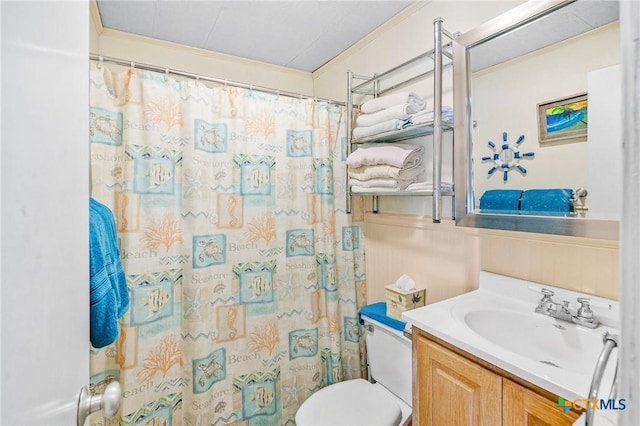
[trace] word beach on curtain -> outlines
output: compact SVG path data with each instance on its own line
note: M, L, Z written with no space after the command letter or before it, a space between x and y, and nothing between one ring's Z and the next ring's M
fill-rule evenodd
M365 298L362 214L345 214L345 108L311 100L296 99L231 87L210 88L195 81L179 81L160 73L131 69L116 72L101 64L91 63L90 125L92 197L111 208L116 220L121 258L130 296L130 309L121 320L119 339L112 345L91 351L91 391L98 394L114 379L122 384L124 401L118 418L109 419L93 414L90 424L155 425L292 424L298 406L315 391L331 383L364 375L364 344L357 313Z

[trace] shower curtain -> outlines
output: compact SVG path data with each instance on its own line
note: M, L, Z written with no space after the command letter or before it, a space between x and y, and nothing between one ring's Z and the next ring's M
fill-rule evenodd
M111 208L117 222L119 248L132 304L121 320L120 338L112 345L91 351L91 392L98 395L113 380L120 381L124 393L119 417L107 419L96 413L90 419L90 424L201 425L244 424L253 425L293 424L296 410L314 391L335 382L365 375L364 344L357 313L365 299L363 227L345 212L345 170L346 148L344 108L308 99L299 99L232 87L208 87L196 81L180 81L165 74L134 69L115 71L100 63L92 63L90 85L91 196Z

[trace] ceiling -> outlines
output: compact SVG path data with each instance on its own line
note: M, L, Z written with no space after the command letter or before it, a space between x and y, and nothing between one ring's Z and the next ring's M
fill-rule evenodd
M168 0L96 0L103 27L235 56L311 72L322 66L414 2L399 0L359 0L351 1L333 0L263 1L225 0L215 1L193 0L172 1Z

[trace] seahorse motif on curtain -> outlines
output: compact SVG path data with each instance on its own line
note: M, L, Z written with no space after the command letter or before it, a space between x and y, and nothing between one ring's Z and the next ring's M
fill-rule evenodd
M115 71L92 63L90 100L92 196L112 208L117 222L120 251L132 301L130 311L122 318L120 339L113 345L91 352L91 384L97 394L113 379L122 382L124 398L119 418L109 420L93 414L91 424L213 425L232 424L268 425L292 424L297 409L314 391L337 381L360 377L364 374L364 345L356 311L364 302L364 224L345 212L345 109L325 103L277 96L238 88L208 87L193 81L178 81L163 74L136 70Z

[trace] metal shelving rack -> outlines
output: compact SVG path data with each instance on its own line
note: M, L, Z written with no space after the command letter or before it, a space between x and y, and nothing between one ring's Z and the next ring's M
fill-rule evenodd
M347 154L351 153L354 145L375 142L396 142L433 134L433 191L415 192L353 193L347 181L347 212L351 213L351 195L372 196L372 208L374 212L378 212L378 196L429 196L433 198L433 223L440 223L442 211L442 196L451 196L453 203L454 191L442 191L441 185L442 159L441 155L443 132L452 131L453 125L442 120L442 75L445 68L453 66L453 59L451 51L451 42L443 43L443 35L452 41L456 35L450 33L442 27L442 18L435 18L434 23L434 48L380 74L376 74L372 77L357 75L350 71L347 74ZM434 117L432 121L385 133L357 139L352 139L354 102L353 95L364 95L378 97L424 79L433 75ZM401 77L400 81L395 81L392 77L397 77L404 72L410 75ZM417 67L421 70L416 74L411 72L411 67ZM385 82L389 83L387 87L382 87ZM422 67L421 62L427 64Z

